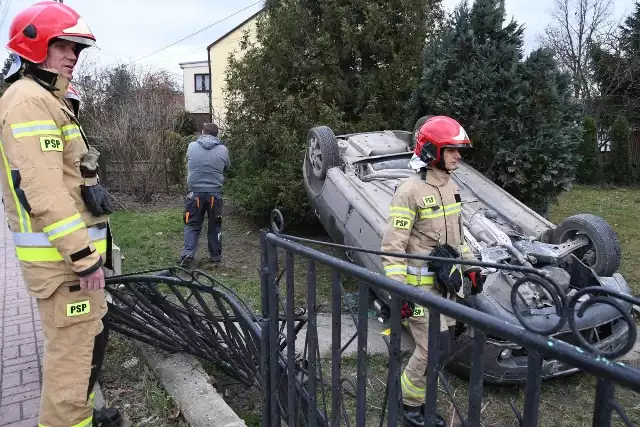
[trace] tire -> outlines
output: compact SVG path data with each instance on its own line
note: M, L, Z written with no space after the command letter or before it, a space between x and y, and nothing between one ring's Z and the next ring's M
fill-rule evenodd
M570 239L577 233L586 235L590 241L590 245L586 248L581 248L576 251L575 255L588 265L600 276L608 277L617 271L620 265L621 257L621 247L617 236L615 232L603 218L590 214L580 214L572 216L566 218L558 224L552 235L552 243L557 244L562 243ZM595 251L595 262L593 259L593 251ZM585 262L585 256L587 260L591 262Z
M326 126L318 126L310 129L308 133L307 143L307 154L309 162L313 175L318 179L325 179L328 169L339 165L339 150L336 136L332 130Z

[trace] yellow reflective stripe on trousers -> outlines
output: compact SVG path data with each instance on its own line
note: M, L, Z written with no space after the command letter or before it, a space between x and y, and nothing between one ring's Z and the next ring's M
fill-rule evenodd
M19 261L30 262L53 262L64 261L63 257L55 247L22 247L16 246L16 254ZM100 254L105 254L107 249L107 238L96 241L93 242L96 249Z
M51 120L41 120L37 121L32 121L12 124L11 127L14 138L21 138L39 135L61 135L62 131L58 127L55 121Z
M79 137L81 136L80 127L74 124L72 124L62 127L62 132L64 136L65 141L68 141L74 138Z
M71 427L91 427L93 423L93 419L92 415L89 417L77 424L72 425Z
M388 276L393 275L401 275L405 276L407 273L407 266L402 264L396 264L394 265L388 265L384 267L385 274Z
M63 237L85 226L85 224L80 214L78 213L46 227L43 228L44 233L47 235L50 241Z
M16 207L19 219L20 231L25 232L29 232L32 230L30 218L29 218L28 214L19 200L16 193L14 188L13 179L11 175L11 169L4 151L3 143L0 140L0 153L2 156L7 176L8 182Z
M92 415L90 416L79 423L77 424L72 425L71 427L91 427L93 424L93 417ZM49 427L43 424L38 424L38 427Z
M426 389L424 388L417 387L411 383L405 371L401 377L401 385L403 394L408 397L415 398L425 398L426 393Z

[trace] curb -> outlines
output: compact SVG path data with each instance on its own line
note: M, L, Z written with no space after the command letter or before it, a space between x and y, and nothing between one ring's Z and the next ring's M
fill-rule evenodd
M172 354L143 343L136 341L136 345L140 348L149 365L158 376L166 390L177 403L181 410L183 415L191 427L246 427L245 423L228 405L216 391L209 381L207 375L198 360L191 356L181 353Z

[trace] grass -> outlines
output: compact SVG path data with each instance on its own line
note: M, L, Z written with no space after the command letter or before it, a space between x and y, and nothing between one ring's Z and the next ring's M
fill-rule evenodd
M182 210L177 208L150 209L133 211L119 211L113 214L111 218L114 236L114 243L120 247L124 258L122 265L123 274L177 266L183 243ZM225 214L223 221L223 262L218 266L207 261L206 234L206 224L201 233L195 268L211 275L224 284L234 289L247 305L257 311L260 307L260 231L258 227L232 214ZM331 277L329 268L323 265L316 265L317 291L316 297L319 311L330 311ZM307 290L307 261L296 255L294 262L295 301L297 305L306 305ZM279 272L285 268L285 252L278 249L278 260ZM281 297L286 298L285 276L281 280ZM309 245L316 249L320 249L320 245ZM351 291L355 288L344 283Z
M562 196L550 211L550 220L556 224L566 217L579 213L591 213L603 217L618 234L622 248L621 271L636 295L640 294L640 267L637 262L640 257L640 227L636 227L636 214L640 207L640 189L608 189L577 186ZM140 271L155 267L167 267L176 263L182 246L182 217L180 207L139 211L117 212L112 217L115 243L120 246L126 259L123 263L124 272ZM260 264L259 229L239 218L227 213L223 223L223 264L217 267L201 261L197 267L209 273L234 289L247 304L257 310L260 303L259 268ZM552 427L573 427L591 425L595 380L589 375L580 374L543 382L540 410L540 425ZM510 399L521 412L523 407L524 386L499 386L485 385L483 395L483 427L516 425L514 416L509 404ZM387 371L386 360L373 357L369 361L370 388L367 393L367 410L372 420L377 419L382 402ZM227 387L228 392L225 397L236 412L250 425L258 425L261 415L259 409L259 394ZM634 423L640 424L640 398L634 393L618 388L615 397ZM318 266L317 275L318 304L326 311L330 306L330 274L324 266ZM296 304L306 305L306 262L297 257L295 266ZM451 386L456 394L456 400L465 410L467 403L467 382L447 373ZM440 385L439 409L443 415L451 415L451 404ZM343 375L355 381L355 358L343 360ZM346 405L350 414L355 415L355 397L347 397ZM200 256L206 256L206 239L203 232L199 252ZM215 368L204 366L212 377L217 377ZM282 253L279 259L280 269L285 265ZM347 291L353 291L355 283L348 283ZM614 426L623 425L617 417ZM329 369L331 361L325 361ZM325 381L331 381L326 374Z
M126 418L132 426L167 427L184 427L188 426L172 398L166 392L162 384L156 377L140 352L131 340L119 334L111 333L106 352L101 381L102 388L109 405L117 408L126 414Z

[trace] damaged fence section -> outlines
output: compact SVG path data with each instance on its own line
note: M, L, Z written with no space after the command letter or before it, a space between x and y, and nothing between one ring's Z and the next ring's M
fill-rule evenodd
M511 302L515 321L509 322L475 309L473 300L454 302L424 292L300 243L305 240L264 230L261 235L261 308L249 308L233 291L209 275L177 268L108 278L109 312L106 321L110 329L171 352L184 352L209 361L246 386L262 392L262 426L389 426L404 425L400 377L412 344L408 345L400 307L407 300L425 308L429 320L428 359L425 400L426 426L435 425L431 415L442 409L443 403L454 408L462 426L477 427L481 426L484 385L496 379L492 365L517 361L525 388L523 402L509 404L514 426L540 426L540 400L543 378L581 371L596 378L593 402L581 412L591 412L592 426L611 427L614 416L627 426L635 425L616 398L616 392L624 389L640 393L640 370L614 359L630 351L636 340L636 326L630 310L640 300L598 285L585 274L583 283L573 283L575 290L569 297L560 291L552 278L535 269L467 261L482 266L517 270L521 277L511 289ZM555 303L544 316L557 320L552 324L537 322L521 301L520 291L527 283L539 286ZM371 335L371 308L380 290L388 294L386 329L381 335ZM603 306L619 314L607 333L600 325L583 326L585 313ZM465 370L466 394L455 396L444 372L454 365ZM448 335L440 332L440 313L457 320L457 326ZM356 304L348 304L345 283L357 289ZM383 355L370 353L374 339L384 341ZM330 277L330 292L319 294L318 289L326 283L327 269ZM320 319L328 319L330 327L320 336ZM346 348L356 348L355 356L346 356ZM302 258L306 272L295 271ZM439 389L445 390L445 400L439 394Z

